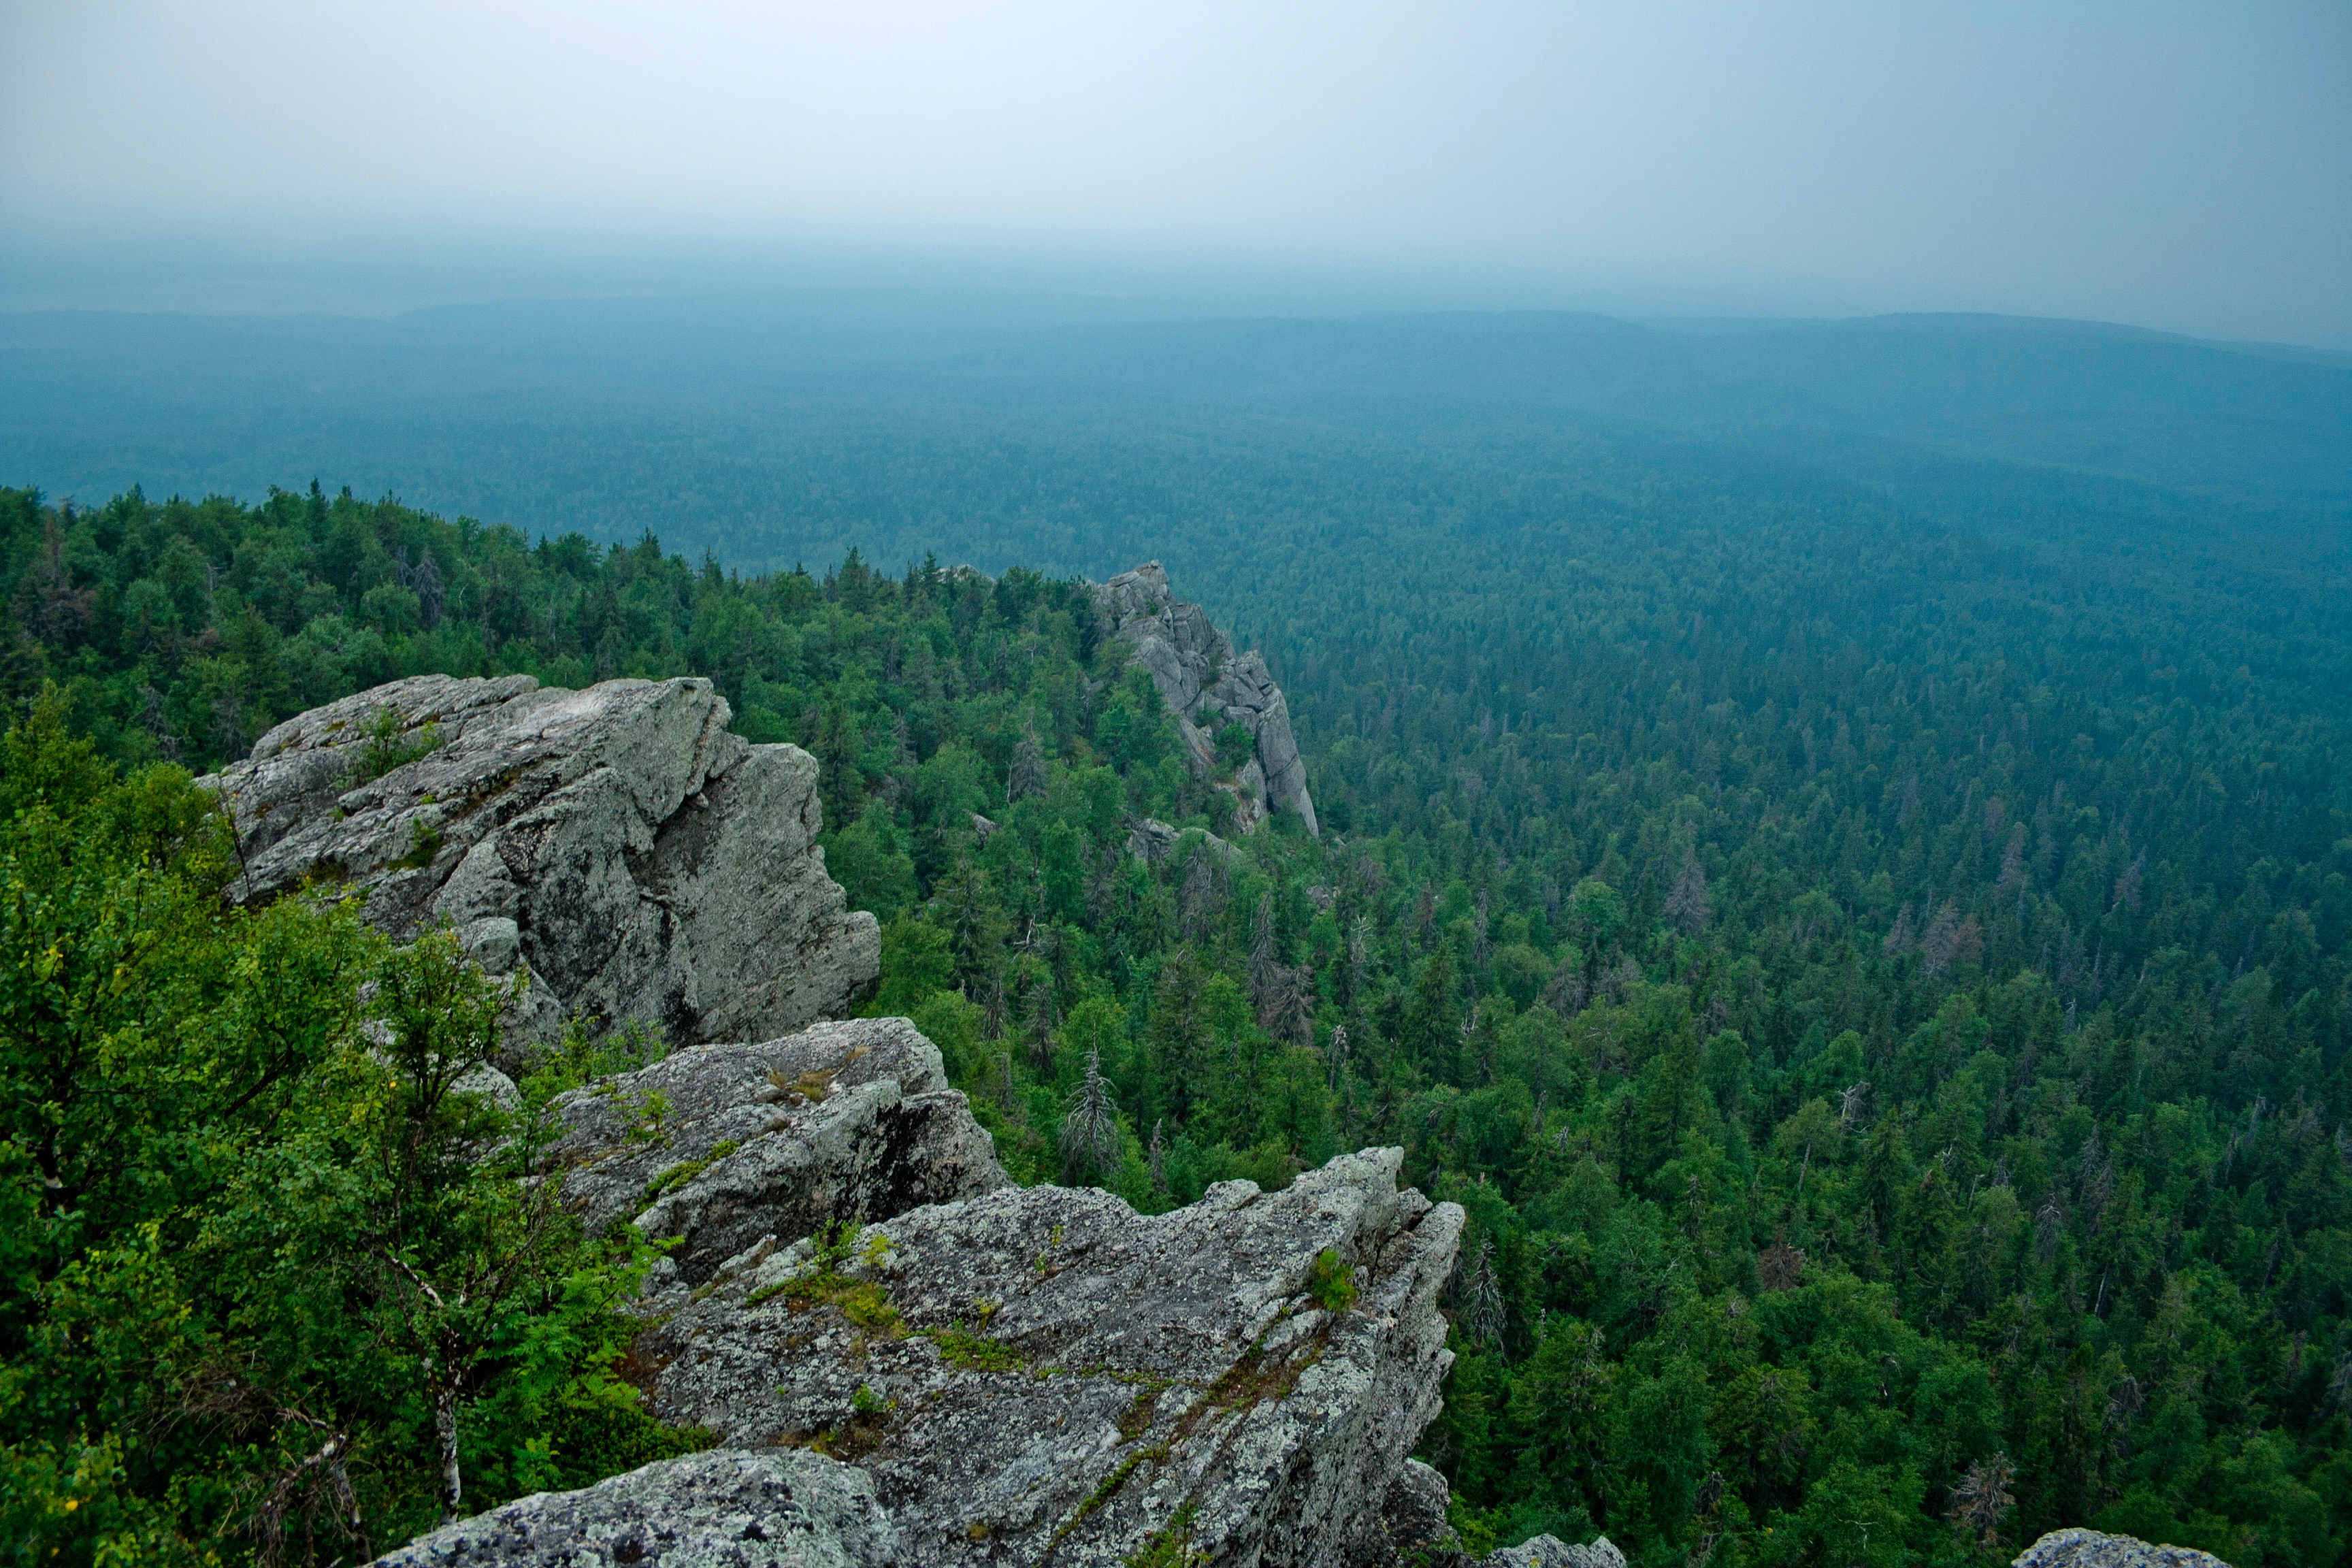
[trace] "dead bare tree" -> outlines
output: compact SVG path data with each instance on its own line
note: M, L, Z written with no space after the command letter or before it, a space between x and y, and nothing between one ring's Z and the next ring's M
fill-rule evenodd
M199 1368L183 1384L181 1399L166 1424L187 1420L213 1423L251 1436L273 1436L281 1447L296 1448L280 1465L255 1479L248 1486L253 1530L262 1564L282 1562L289 1524L298 1524L304 1538L314 1536L322 1521L352 1545L361 1563L373 1556L349 1468L354 1441L343 1424L304 1407L300 1401L272 1388L248 1362L215 1362Z
M2008 1488L2014 1478L2014 1467L2005 1453L1996 1452L1990 1459L1971 1462L1965 1475L1953 1489L1949 1515L1965 1533L1977 1534L1978 1543L1988 1550L1999 1545L1999 1526L2003 1516L2015 1505Z

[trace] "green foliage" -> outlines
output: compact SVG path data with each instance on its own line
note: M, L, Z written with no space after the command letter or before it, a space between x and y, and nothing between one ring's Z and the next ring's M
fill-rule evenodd
M877 1011L916 1019L1020 1181L1061 1174L1060 1134L1096 1076L1085 1173L1151 1211L1238 1178L1274 1187L1346 1148L1402 1144L1409 1180L1470 1212L1451 1312L1455 1370L1423 1453L1447 1473L1466 1534L1610 1533L1638 1562L1985 1562L1983 1514L2006 1551L2058 1524L2110 1523L2253 1563L2330 1564L2352 1543L2352 1416L2340 1385L2351 1316L2352 796L2342 595L2232 540L2144 531L2120 554L2033 489L1973 496L1969 525L1880 493L1553 441L1521 494L1467 488L1478 529L1427 520L1366 542L1285 513L1293 554L1202 552L1200 591L1271 645L1327 831L1208 842L1225 795L1190 778L1164 706L1067 582L867 567L738 578L635 547L543 541L323 495L64 510L9 493L22 672L59 685L8 745L13 866L115 855L98 883L50 875L22 910L9 1039L37 1062L106 1058L120 1078L19 1072L3 1265L45 1289L76 1258L80 1322L157 1322L184 1268L217 1148L322 1131L274 1087L229 1117L214 1086L276 1061L331 1063L374 957L349 918L310 905L229 917L203 897L232 859L196 793L154 771L91 791L106 761L233 756L268 719L402 672L708 675L751 738L797 741L816 758L829 862L885 925ZM230 1490L130 1423L80 1419L145 1374L103 1377L33 1343L49 1306L8 1308L11 1431L25 1496L58 1497L73 1475L131 1477L78 1493L122 1536L154 1528L166 1476ZM556 1417L472 1395L488 1494L563 1464ZM904 1329L850 1250L817 1269L795 1304L832 1301L877 1336ZM224 921L310 979L208 981ZM348 1270L332 1332L392 1332L399 1297ZM43 1197L53 1140L122 1152L78 1173L70 1219ZM415 1255L530 1218L456 1200ZM436 562L439 620L393 595L400 550ZM1128 817L1151 815L1187 829L1161 861L1127 855ZM366 1214L371 1188L309 1179L317 1214ZM430 1514L430 1474L412 1468L399 1506ZM1366 466L1364 510L1404 490ZM431 1426L410 1389L397 1440ZM2006 1492L1966 1492L2005 1456ZM110 1349L92 1368L162 1365Z
M885 1259L887 1239L878 1232L866 1238L861 1251L862 1227L845 1220L835 1226L820 1228L812 1238L812 1257L805 1271L751 1292L746 1303L756 1305L781 1296L797 1311L825 1304L835 1308L854 1327L878 1337L895 1339L906 1333L902 1317L880 1283L842 1272L845 1263L877 1268Z
M555 1398L549 1419L547 1439L562 1489L577 1489L653 1462L709 1448L717 1444L717 1434L707 1428L665 1426L644 1411L641 1394L628 1384L608 1375L602 1378L583 1378Z
M1353 1267L1342 1260L1335 1249L1326 1248L1318 1254L1311 1266L1307 1284L1307 1293L1315 1298L1327 1311L1343 1313L1352 1307L1359 1293L1353 1279Z
M440 742L436 726L430 722L421 726L413 741L404 732L397 710L388 705L379 710L367 730L367 742L350 783L353 785L367 784L437 749Z
M446 1512L603 1473L577 1444L591 1426L614 1462L676 1449L604 1370L626 1347L626 1321L613 1311L650 1259L641 1242L583 1238L552 1196L520 1181L547 1136L531 1108L511 1112L464 1086L488 1052L508 993L464 964L446 934L395 950L361 924L351 905L296 899L248 911L221 900L235 865L211 800L167 764L122 778L64 729L64 699L52 692L0 742L8 818L0 830L0 1490L9 1539L26 1562L242 1556L307 1543L330 1555L396 1542Z
M943 1359L964 1371L1009 1372L1024 1369L1027 1361L1003 1342L975 1334L958 1324L946 1329L929 1331L927 1335L938 1347Z

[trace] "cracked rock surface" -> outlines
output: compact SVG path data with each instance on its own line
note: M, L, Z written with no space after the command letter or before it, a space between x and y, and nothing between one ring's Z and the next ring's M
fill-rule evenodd
M876 1502L871 1480L864 1473L804 1452L771 1448L707 1452L649 1466L576 1492L534 1495L431 1533L377 1560L382 1568L475 1568L489 1564L531 1565L535 1568L860 1568L901 1561L888 1520Z
M2108 1534L2079 1527L2047 1533L2018 1558L2014 1568L2230 1568L2220 1559L2196 1549L2151 1544L2132 1537Z
M850 911L814 841L821 823L814 760L793 745L752 745L729 731L730 707L706 679L611 680L580 691L541 688L533 678L464 679L430 675L391 683L304 713L265 733L248 757L205 781L229 803L244 868L231 897L266 900L315 879L361 894L368 920L402 941L446 920L472 956L492 973L528 972L530 988L509 1031L510 1047L554 1038L569 1013L656 1023L674 1044L772 1037L845 1011L879 973L878 931L872 914Z
M1013 1187L910 1212L869 1229L845 1256L820 1255L813 1242L749 1247L691 1293L674 1288L636 1349L655 1412L666 1420L709 1426L730 1446L814 1447L869 1474L907 1563L1105 1563L1179 1543L1210 1562L1332 1566L1385 1560L1381 1508L1438 1403L1449 1356L1435 1297L1453 1266L1463 1211L1396 1188L1402 1152L1386 1148L1342 1157L1270 1194L1244 1181L1220 1184L1191 1208L1144 1217L1101 1191Z
M1536 1537L1516 1547L1497 1549L1478 1561L1478 1568L1627 1568L1624 1556L1604 1534L1589 1544L1569 1545L1548 1534Z
M726 1259L770 1236L796 1240L837 1221L864 1222L1007 1186L989 1134L973 1120L965 1096L949 1088L938 1049L903 1018L831 1022L764 1043L698 1046L560 1097L554 1108L565 1129L548 1156L563 1173L564 1196L592 1233L629 1219L650 1236L681 1240L656 1266L653 1286L701 1284Z

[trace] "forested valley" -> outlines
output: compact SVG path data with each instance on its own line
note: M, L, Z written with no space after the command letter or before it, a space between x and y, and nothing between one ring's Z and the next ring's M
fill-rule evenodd
M1287 692L1322 821L1234 832L1228 796L1188 773L1159 696L1070 579L847 558L751 576L636 544L545 536L324 490L82 506L4 491L7 1003L0 1532L65 1563L252 1553L282 1464L237 1389L300 1387L354 1418L352 1483L385 1531L431 1522L434 1400L386 1371L424 1316L397 1279L346 1266L352 1238L399 1215L413 1251L526 1235L536 1271L470 1326L466 1455L475 1503L605 1475L696 1440L646 1422L613 1378L610 1301L646 1260L513 1199L512 1171L461 1168L466 1097L401 1073L382 1089L346 1038L361 983L412 997L416 1045L482 1026L488 1002L433 944L386 951L331 904L225 911L226 850L188 783L296 711L405 674L527 672L551 685L693 673L719 685L748 739L796 742L819 759L830 868L885 930L877 1013L910 1016L940 1047L1020 1181L1091 1182L1158 1211L1237 1175L1271 1187L1348 1148L1402 1144L1410 1180L1472 1216L1449 1300L1456 1364L1422 1454L1446 1474L1470 1545L1606 1531L1640 1563L1990 1563L2064 1523L2206 1547L2239 1567L2342 1562L2352 1534L2352 782L2341 562L2286 531L2200 535L2190 501L2105 480L1906 471L1913 499L1727 458L1533 444L1509 485L1448 473L1436 438L1419 493L1372 494L1348 525L1204 505L1173 585L1267 652ZM531 1106L613 1051L660 1048L624 1032L552 1062ZM1184 830L1157 858L1129 852L1142 817ZM1110 1108L1117 1140L1065 1135Z

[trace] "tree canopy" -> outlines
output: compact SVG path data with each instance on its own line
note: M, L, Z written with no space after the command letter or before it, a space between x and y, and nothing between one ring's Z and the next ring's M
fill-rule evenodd
M1471 1215L1448 1304L1457 1363L1423 1454L1447 1474L1473 1542L1606 1531L1641 1563L1993 1562L2044 1530L2078 1522L2210 1549L2234 1563L2335 1563L2352 1542L2352 843L2339 608L2215 545L2156 535L2126 553L1904 521L1871 497L1632 475L1601 458L1564 482L1580 504L1521 532L1417 525L1374 542L1282 524L1324 596L1217 584L1286 684L1326 833L1287 817L1228 844L1222 793L1189 776L1161 703L1073 581L865 563L745 576L636 545L544 538L322 492L70 509L5 492L9 696L34 706L9 753L11 886L25 934L12 933L11 1202L8 1453L60 1499L87 1465L113 1465L122 1521L257 1542L228 1471L150 1436L163 1376L34 1376L100 1292L191 1290L201 1247L236 1247L349 1258L331 1317L247 1328L232 1301L201 1309L182 1366L225 1343L299 1368L278 1409L373 1411L367 1475L418 1520L441 1506L430 1355L509 1369L462 1386L466 1506L569 1471L560 1412L598 1394L595 1294L516 1293L512 1330L441 1322L404 1282L523 1237L562 1279L619 1279L630 1266L467 1179L414 1233L367 1228L399 1138L452 1147L481 1108L423 1100L473 1005L431 952L387 953L330 906L229 914L207 896L223 854L180 773L218 763L299 710L403 673L708 676L753 741L793 740L819 759L829 866L886 929L878 1012L910 1016L937 1043L1019 1180L1090 1179L1154 1210L1238 1175L1272 1186L1347 1148L1402 1143L1411 1179ZM414 970L430 1048L376 1089L348 1045L358 979ZM78 1137L141 1151L70 1201L43 1195ZM289 1415L238 1450L239 1476L279 1475L313 1430ZM260 1019L237 1000L290 963L310 1014ZM85 1058L172 1084L56 1098ZM370 1131L314 1128L295 1080L329 1085ZM1150 815L1183 830L1160 859L1130 853L1130 822ZM202 941L152 942L112 992L119 952L178 921ZM98 803L106 834L66 826L60 791ZM121 766L103 788L38 780Z

